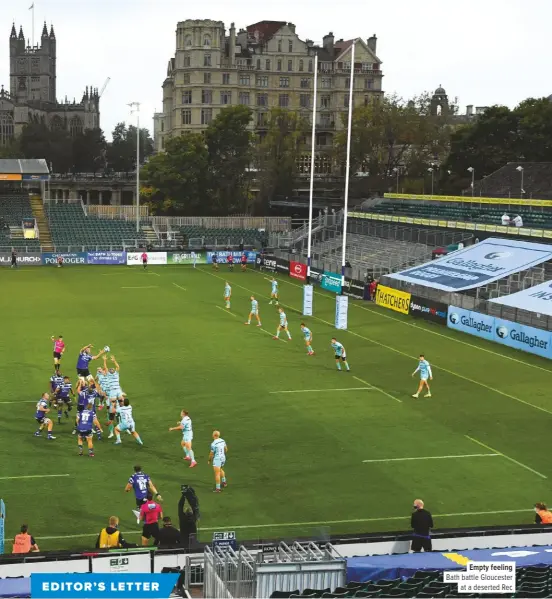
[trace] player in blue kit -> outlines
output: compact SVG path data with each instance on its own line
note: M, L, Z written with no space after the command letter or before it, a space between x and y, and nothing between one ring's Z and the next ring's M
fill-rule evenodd
M220 431L213 431L213 441L211 444L208 464L213 463L213 468L215 475L215 484L216 482L215 493L221 493L221 486L226 488L227 484L224 468L226 459L227 447L226 443L220 436Z
M148 491L152 494L157 501L162 502L163 500L161 496L158 492L151 479L147 474L142 471L142 468L139 464L134 467L134 472L129 479L124 491L127 492L134 491L136 502L136 506L140 509L141 505L147 500ZM137 519L137 523L140 523L138 510L132 510Z
M51 393L55 394L57 388L62 384L64 379L63 375L60 374L58 370L50 377L50 381Z
M83 454L83 443L85 439L87 442L89 457L94 457L93 438L93 428L95 427L101 431L101 427L98 421L94 410L92 404L88 403L83 410L77 414L77 427L79 454L81 457Z
M251 310L248 317L248 321L243 324L248 325L250 325L252 317L255 316L255 317L257 321L257 326L259 327L263 326L261 324L259 313L259 309L258 302L253 295L252 297L251 295Z
M169 432L176 430L182 430L182 438L181 445L185 453L184 461L185 460L190 462L190 468L197 466L197 462L195 460L195 455L192 448L193 434L192 421L187 410L181 410L181 419L177 426L169 428Z
M418 371L420 374L420 380L417 392L411 396L414 398L418 398L419 394L422 390L424 386L427 388L427 392L423 397L431 397L430 386L429 388L428 379L432 381L432 370L429 362L425 359L424 355L419 355L419 363L417 368L412 374L413 377Z
M224 294L224 298L226 309L230 309L231 305L230 303L231 301L232 290L230 285L228 281L226 281L225 284Z
M65 417L68 418L68 414L72 409L72 399L75 395L69 377L65 376L61 384L55 389L55 399L57 406L57 410L58 424L61 424L61 418L64 411Z
M83 380L93 380L93 377L90 375L89 366L90 361L97 359L105 353L105 351L103 348L95 357L91 353L92 343L80 349L79 355L76 367L78 377Z
M279 308L279 323L276 334L276 335L272 338L276 340L280 338L279 337L281 331L285 331L287 334L289 340L292 340L292 338L288 328L287 316L284 311L283 308Z
M301 323L301 330L304 336L305 344L307 348L308 355L312 356L316 354L315 353L312 347L312 333L310 329L303 323Z
M271 299L269 303L269 304L273 304L273 303L278 306L279 302L278 281L273 277L270 281L271 285Z
M216 271L218 271L219 270L218 265L218 260L216 252L213 252L212 257L212 268Z
M38 430L34 433L36 437L40 437L44 427L47 427L47 440L53 440L57 438L52 435L53 424L52 420L47 417L48 412L50 411L49 406L49 397L48 393L43 393L39 401L36 406L35 419L39 425Z
M337 368L341 372L341 362L345 365L347 373L350 369L347 359L346 351L344 347L341 343L337 341L335 337L331 341L331 346L334 351Z

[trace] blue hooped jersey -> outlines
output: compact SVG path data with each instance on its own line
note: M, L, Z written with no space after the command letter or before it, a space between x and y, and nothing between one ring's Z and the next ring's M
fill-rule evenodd
M48 401L42 398L41 398L37 404L36 407L36 411L35 418L38 420L42 420L45 416L49 406Z
M84 432L91 431L93 426L95 415L93 411L85 409L77 414L77 430L80 432Z
M66 399L70 396L72 390L72 386L71 382L64 382L57 388L59 389L58 393L59 397Z
M150 481L150 477L146 474L142 472L138 472L133 474L129 479L129 483L133 488L135 495L136 499L145 499L147 496L148 488Z
M50 379L52 392L53 392L62 384L64 380L63 377L56 374L53 374Z
M76 368L79 369L88 369L89 365L89 363L92 359L92 355L88 353L84 352L83 352L79 354L79 355Z

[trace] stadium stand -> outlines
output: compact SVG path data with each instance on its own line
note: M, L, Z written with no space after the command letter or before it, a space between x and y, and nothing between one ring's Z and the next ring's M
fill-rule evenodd
M5 248L9 247L17 249L24 247L31 249L39 248L40 244L40 240L30 239L24 239L22 229L22 220L25 218L33 218L33 213L28 194L27 192L10 191L0 195L0 246Z
M140 245L145 243L143 230L137 237L134 223L119 219L103 219L85 214L81 202L47 202L46 207L46 212L49 222L53 242L57 249L72 246L80 246L90 248L101 246L108 246L122 248L124 243L128 244L136 242Z
M200 246L234 246L242 244L249 246L262 246L266 241L266 234L256 229L224 228L207 228L190 225L179 228L187 246L190 240L201 240Z
M537 199L552 199L552 163L516 162L507 164L483 179L475 182L474 191L476 196L497 197L519 197L521 186L521 176L517 169L520 165L523 169L523 185L525 192L525 196ZM471 195L471 187L466 193Z

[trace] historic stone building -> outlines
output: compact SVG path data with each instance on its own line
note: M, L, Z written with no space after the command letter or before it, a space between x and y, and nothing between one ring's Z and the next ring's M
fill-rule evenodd
M25 124L32 122L42 122L52 129L63 129L74 135L86 129L99 127L99 96L97 88L87 87L80 102L57 102L56 87L56 39L53 27L48 31L45 22L39 44L32 46L25 42L22 26L17 34L14 23L9 39L10 63L10 92L0 87L0 145L5 145L20 134Z
M347 112L352 45L355 44L354 104L359 105L369 102L382 94L382 79L381 62L376 53L377 39L375 35L367 39L336 40L331 32L325 36L321 45L299 38L294 24L280 21L262 21L237 31L232 22L227 36L224 22L208 20L186 20L177 24L175 56L169 60L166 78L163 84L163 111L154 115L154 136L156 151L162 151L167 137L187 131L204 129L223 107L238 104L250 106L253 112L251 126L261 138L268 125L268 110L278 107L303 112L309 120L312 114L314 75L314 58L318 55L317 144L320 151L332 147L334 133L343 127L342 115Z

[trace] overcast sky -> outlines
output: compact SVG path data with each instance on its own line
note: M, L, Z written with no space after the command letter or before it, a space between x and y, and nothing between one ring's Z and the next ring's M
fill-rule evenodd
M527 97L552 95L550 28L552 21L552 0L464 0L456 3L439 0L390 0L375 2L364 0L280 0L276 2L234 2L211 0L207 3L170 0L35 0L35 40L39 39L44 20L54 24L57 41L57 99L80 99L86 85L101 87L108 76L112 78L101 101L101 125L108 138L116 122L130 120L127 103L141 101L141 123L151 129L153 112L162 108L162 84L169 58L174 55L176 23L189 18L223 20L227 29L233 20L238 29L264 19L295 22L299 38L318 41L332 29L336 38L368 37L375 33L378 37L377 53L383 64L384 92L395 92L406 98L443 85L451 99L458 97L461 113L467 104L482 106L500 103L512 107ZM9 35L12 21L23 25L25 36L31 37L31 0L0 0L1 43L0 48L0 82L9 90Z

